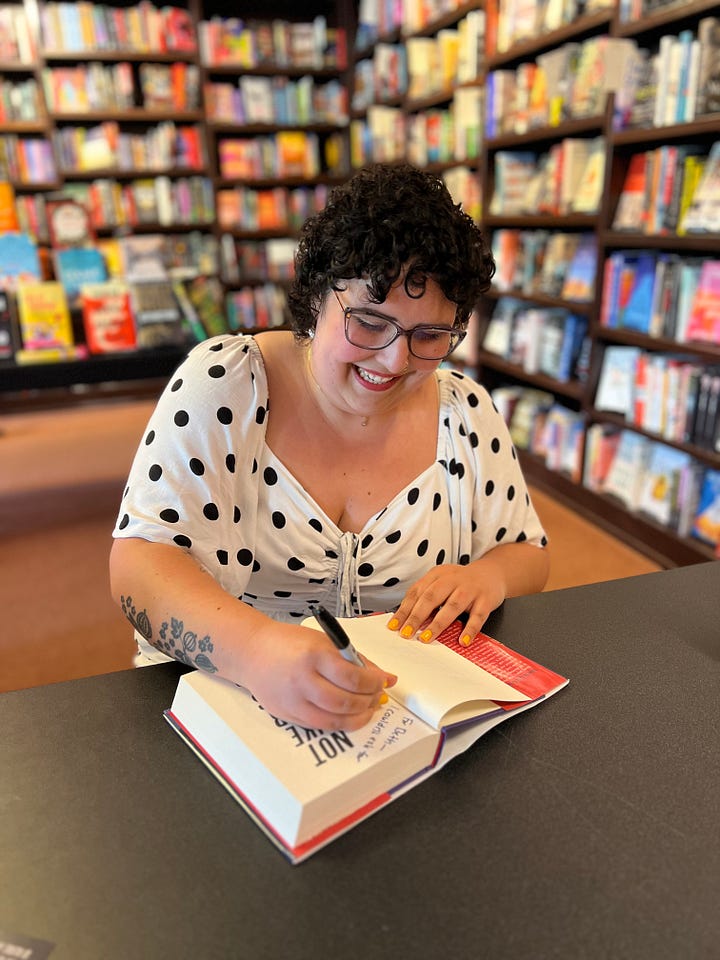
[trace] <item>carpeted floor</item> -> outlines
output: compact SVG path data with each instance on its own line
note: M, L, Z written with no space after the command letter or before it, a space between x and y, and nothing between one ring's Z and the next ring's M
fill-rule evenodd
M0 597L4 621L0 634L0 692L131 667L133 648L130 628L109 596L107 565L111 532L131 459L152 407L150 400L96 402L52 411L0 414ZM537 490L532 493L551 540L552 570L547 590L656 571L658 566Z

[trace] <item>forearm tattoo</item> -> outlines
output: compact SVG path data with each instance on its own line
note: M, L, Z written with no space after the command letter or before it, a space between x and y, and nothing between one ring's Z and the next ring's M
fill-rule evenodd
M121 604L124 615L143 638L162 652L188 665L196 667L210 673L218 672L209 655L215 649L209 635L199 638L198 633L185 629L183 620L171 618L170 623L164 621L161 625L158 635L154 637L152 627L146 610L137 610L132 597L121 596Z

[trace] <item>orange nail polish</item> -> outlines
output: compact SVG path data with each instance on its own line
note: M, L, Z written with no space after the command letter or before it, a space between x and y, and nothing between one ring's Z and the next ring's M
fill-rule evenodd
M397 630L399 626L399 620L394 617L388 622L388 629L393 630Z
M401 636L405 638L411 638L413 635L413 628L407 624L401 631Z
M471 638L468 634L464 634L461 638L459 642L464 647L468 647L471 643Z
M419 636L420 640L425 643L428 643L432 638L432 633L429 629L425 629Z
M387 703L389 699L387 694L386 693L382 693L379 700L379 705L383 705Z

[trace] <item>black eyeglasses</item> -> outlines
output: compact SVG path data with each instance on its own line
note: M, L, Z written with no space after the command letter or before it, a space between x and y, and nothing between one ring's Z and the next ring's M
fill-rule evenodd
M410 353L418 359L431 360L443 360L451 354L466 336L466 331L458 328L428 325L419 325L407 331L394 320L368 309L348 307L343 304L337 292L333 291L344 315L345 335L348 342L355 346L370 350L380 350L389 346L400 336L406 337Z

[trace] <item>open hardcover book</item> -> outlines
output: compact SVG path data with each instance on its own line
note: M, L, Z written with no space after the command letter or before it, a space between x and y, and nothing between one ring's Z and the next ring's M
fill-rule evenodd
M482 633L468 649L457 643L462 626L458 621L430 644L404 639L386 629L387 615L339 620L358 652L399 677L398 684L389 691L389 700L365 727L350 733L306 729L273 717L261 707L245 689L225 680L198 671L182 675L166 719L269 837L294 864L301 861L441 768L497 724L540 703L566 685L567 679L526 658ZM303 625L319 629L312 617Z

